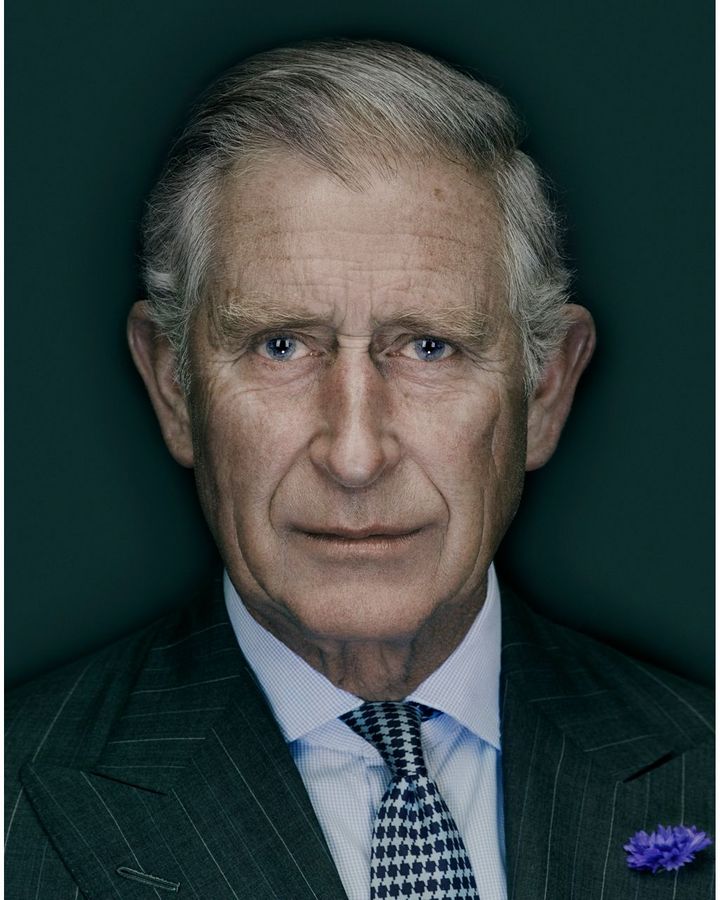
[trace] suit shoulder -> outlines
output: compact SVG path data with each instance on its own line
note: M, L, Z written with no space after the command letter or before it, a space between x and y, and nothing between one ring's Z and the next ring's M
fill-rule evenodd
M574 645L578 653L584 656L592 667L607 669L614 677L624 681L636 681L644 683L647 691L671 703L670 698L681 704L693 703L711 715L714 708L714 692L708 687L622 651L596 638L563 625L554 625L568 643Z
M61 666L8 691L5 698L5 735L6 777L13 778L26 760L48 756L59 763L69 765L93 759L94 752L100 748L116 710L125 697L149 643L160 624L155 623L80 658ZM87 729L88 722L92 722L91 738Z
M508 592L511 619L521 619L520 632L522 639L537 646L538 660L550 661L557 674L557 681L565 683L573 693L601 694L607 692L619 698L627 711L635 710L638 717L661 731L676 731L697 744L712 739L714 732L714 692L707 687L637 658L591 636L555 622L526 606ZM523 666L519 655L509 658L509 668L520 672Z
M89 654L55 669L7 692L6 697L6 773L16 773L26 760L45 758L59 765L91 765L100 755L119 710L124 706L154 641L171 644L204 625L209 611L219 607L217 584L210 590L203 590L160 619Z

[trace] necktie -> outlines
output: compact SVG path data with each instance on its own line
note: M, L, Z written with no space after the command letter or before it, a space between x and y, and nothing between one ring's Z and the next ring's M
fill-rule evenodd
M410 898L426 900L479 900L476 885L469 858L456 824L437 787L428 775L422 751L420 731L421 720L432 714L432 709L413 703L384 701L367 703L340 717L354 731L377 748L391 771L392 777L377 812L372 839L371 866L371 900L390 898Z

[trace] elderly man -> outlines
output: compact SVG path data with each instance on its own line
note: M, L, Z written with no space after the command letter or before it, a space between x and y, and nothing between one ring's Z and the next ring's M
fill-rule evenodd
M585 309L567 302L567 275L559 256L553 219L534 164L517 147L516 125L506 101L490 88L410 48L376 42L324 42L260 54L227 73L200 102L150 200L145 224L147 298L129 314L128 340L173 457L195 472L201 504L226 568L215 593L139 634L21 689L12 700L8 834L8 899L78 897L335 898L696 898L710 896L710 703L704 691L539 618L499 585L491 561L519 503L525 471L542 466L552 454L594 344L593 320Z

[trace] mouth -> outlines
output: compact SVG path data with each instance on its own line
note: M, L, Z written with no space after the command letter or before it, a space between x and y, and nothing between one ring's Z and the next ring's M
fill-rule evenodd
M378 540L389 540L408 537L419 532L421 528L400 528L374 524L361 529L334 527L326 529L299 529L308 537L321 540L338 540L351 541Z
M313 528L298 529L298 533L313 544L318 550L337 553L341 555L375 555L400 550L423 531L423 527L411 528L397 527L378 524L374 524L361 529L330 526L322 530Z

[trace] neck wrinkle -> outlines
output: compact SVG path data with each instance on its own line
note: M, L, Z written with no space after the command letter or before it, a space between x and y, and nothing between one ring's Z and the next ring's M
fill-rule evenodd
M436 615L425 624L413 638L405 642L401 641L384 642L376 641L318 642L305 639L293 641L291 635L279 634L271 628L271 623L258 620L261 624L337 687L366 701L396 701L405 699L433 672L440 667L462 641L482 607L487 590L486 578L473 597L481 599L458 608L461 614L450 621L440 621L442 609L436 611Z

